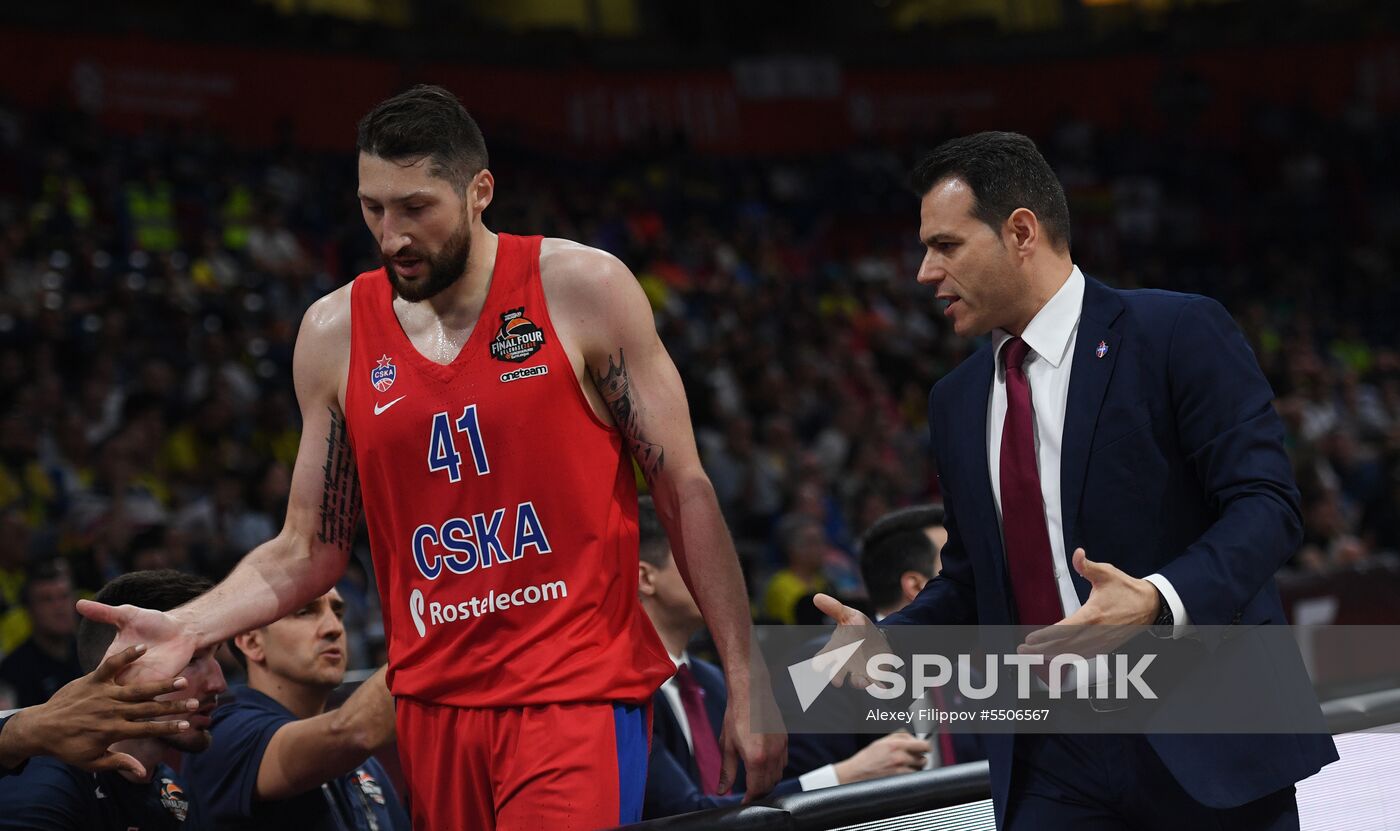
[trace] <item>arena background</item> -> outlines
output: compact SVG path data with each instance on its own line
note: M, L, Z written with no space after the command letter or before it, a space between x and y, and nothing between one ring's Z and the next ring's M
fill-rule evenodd
M280 525L299 428L290 375L292 337L308 303L379 261L354 199L353 124L373 103L415 81L442 83L460 96L485 129L499 190L486 219L493 229L569 237L617 253L642 281L686 386L703 456L744 559L757 622L816 620L814 609L773 608L765 585L795 554L779 532L803 516L817 524L827 586L859 602L856 536L886 510L938 497L923 426L927 388L976 346L953 335L927 290L915 284L917 203L903 183L913 159L946 137L984 128L1014 129L1035 137L1069 192L1077 264L1109 283L1199 292L1220 299L1242 324L1278 396L1305 508L1305 545L1278 576L1295 623L1400 623L1400 287L1395 278L1400 236L1400 13L1387 2L1173 2L1169 0L915 0L673 3L651 0L290 0L196 4L139 0L100 6L57 0L0 8L0 651L12 651L30 631L19 590L32 563L62 557L83 594L128 569L172 566L217 576ZM1319 797L1304 790L1305 827L1400 827L1400 807L1377 796L1400 784L1396 746L1364 736L1374 760L1333 766L1359 775ZM344 581L355 667L383 660L377 601L362 544ZM1394 690L1400 678L1328 691L1336 698Z

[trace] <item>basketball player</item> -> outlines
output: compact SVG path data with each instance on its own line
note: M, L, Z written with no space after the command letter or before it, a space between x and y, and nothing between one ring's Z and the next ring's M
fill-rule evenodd
M638 819L647 761L648 700L675 667L636 601L638 553L634 459L649 484L681 569L719 647L731 688L723 730L723 789L734 780L739 756L746 764L750 797L770 790L784 764L786 737L749 732L751 698L767 694L764 679L749 679L749 605L738 562L709 480L700 466L680 377L656 334L651 308L631 272L610 254L567 241L493 233L482 221L495 187L480 129L453 96L439 87L420 86L382 102L359 124L359 199L366 223L381 249L384 265L312 304L299 331L293 367L304 427L284 530L255 550L210 595L170 613L82 604L83 614L121 626L115 650L142 641L150 650L133 668L168 677L194 649L274 621L328 590L343 570L364 503L389 644L388 684L397 701L398 736L416 829L584 829Z

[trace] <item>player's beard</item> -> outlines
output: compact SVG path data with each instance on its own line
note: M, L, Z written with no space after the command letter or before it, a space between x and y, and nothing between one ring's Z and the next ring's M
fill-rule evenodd
M391 260L381 254L388 279L395 293L406 301L416 303L433 297L453 285L464 274L471 248L471 224L465 217L458 228L437 253L429 255L412 248L401 250L395 255L401 257L413 257L423 260L427 267L427 274L416 282L405 281L396 271Z

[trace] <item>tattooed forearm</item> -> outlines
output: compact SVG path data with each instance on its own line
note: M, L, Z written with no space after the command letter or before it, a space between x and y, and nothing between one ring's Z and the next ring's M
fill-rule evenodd
M331 420L327 443L327 457L324 469L324 485L321 509L321 525L318 537L321 542L336 545L343 549L350 549L362 512L362 505L357 476L344 417L331 409Z
M661 445L650 442L641 434L640 419L626 367L623 351L620 347L615 357L609 354L606 373L601 373L590 367L589 372L596 387L611 411L615 422L648 483L653 483L654 478L664 468L664 449Z

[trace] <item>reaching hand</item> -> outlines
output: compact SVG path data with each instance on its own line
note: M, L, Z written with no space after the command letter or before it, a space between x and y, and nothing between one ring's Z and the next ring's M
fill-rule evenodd
M1056 624L1031 632L1017 652L1053 655L1070 653L1089 658L1099 654L1107 654L1155 620L1158 607L1158 590L1147 580L1134 578L1112 565L1088 560L1083 548L1077 548L1072 561L1075 569L1091 586L1089 597L1079 610Z
M0 734L0 762L12 768L33 755L47 755L90 771L122 770L141 780L146 778L147 770L132 755L110 751L110 745L119 741L168 735L192 729L188 720L149 721L154 718L187 714L199 708L198 699L154 700L187 687L184 677L148 683L119 684L117 677L146 651L138 645L106 658L96 670L65 685L45 703L24 709L13 715Z
M894 732L876 740L847 759L837 763L835 767L839 784L845 784L923 770L931 744L904 732Z
M188 665L198 646L171 614L129 605L115 607L84 599L77 602L77 611L89 620L114 626L119 630L106 654L108 658L139 644L147 648L141 660L125 668L120 679L124 684L137 681L154 682L176 676Z
M823 661L823 656L855 643L862 642L837 671L831 682L833 686L842 687L848 678L853 686L863 690L872 683L866 672L869 660L876 655L891 652L890 647L882 632L861 612L843 604L828 594L818 594L812 599L818 609L837 623L837 627L828 643L812 661L820 668L829 668Z

